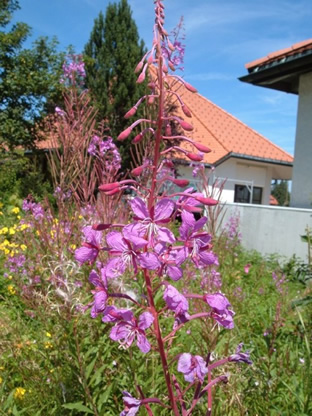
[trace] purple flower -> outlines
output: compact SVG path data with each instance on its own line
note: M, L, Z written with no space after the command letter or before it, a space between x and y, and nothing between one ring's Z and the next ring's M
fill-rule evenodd
M249 351L247 351L244 353L240 352L243 346L243 343L240 343L237 348L235 354L232 354L228 359L228 361L233 362L243 362L251 365L252 363L252 361L250 359L250 355Z
M123 391L123 401L125 405L125 409L120 413L120 416L132 416L136 415L139 410L139 408L141 404L141 400L135 399L131 394L126 391Z
M182 320L186 321L189 315L187 313L189 306L187 299L174 287L170 285L167 285L163 296L168 308L173 311L175 312L176 317L182 318Z
M165 198L161 200L156 204L155 209L149 212L147 207L143 200L137 197L130 201L130 204L134 214L134 220L139 221L130 226L126 226L123 231L125 236L134 232L141 236L147 236L147 239L153 244L153 239L155 238L159 241L167 243L172 243L176 240L173 234L167 227L160 227L159 224L164 224L169 222L175 206L175 203L169 199Z
M225 296L221 293L216 293L214 294L208 294L204 296L205 300L212 309L212 317L221 325L228 329L234 328L234 324L233 320L234 312L228 308L232 306L231 305Z
M139 250L140 249L147 245L147 241L135 234L128 233L126 238L124 238L123 234L119 232L111 232L106 236L107 243L110 248L109 254L114 257L106 264L106 276L109 278L114 278L123 274L128 267L133 267L135 273L137 273L139 263L141 267L152 270L156 269L161 265L157 257L154 253L140 253Z
M197 379L201 382L203 382L205 376L208 372L207 366L203 358L197 355L193 356L189 353L184 353L179 357L178 366L178 371L184 374L185 380L192 383Z
M87 226L82 229L85 236L85 240L86 240L83 244L83 246L75 251L75 258L78 262L82 264L88 261L92 263L95 261L101 249L102 232L100 231L93 230L91 226Z
M134 317L133 318L133 313L131 310L125 309L118 309L114 306L108 306L104 309L103 314L102 322L112 322L127 321L131 321Z
M137 345L140 350L144 353L148 353L151 347L145 335L145 330L150 327L154 320L154 318L151 313L145 312L140 315L138 322L134 317L131 321L121 321L116 324L112 329L110 333L110 338L116 341L119 341L121 345L125 348L129 348L132 344L136 337L137 341Z
M62 117L65 117L66 115L65 111L64 111L60 108L59 107L55 107L55 110L56 114Z
M180 241L184 241L184 246L179 251L177 257L178 264L182 264L189 255L197 267L209 265L218 265L217 256L210 251L211 245L210 246L211 236L206 232L199 232L206 223L208 218L203 217L196 221L193 214L186 211L182 211L182 224L179 229L180 235Z
M180 280L183 275L182 267L176 264L177 262L177 251L171 249L167 247L165 243L158 243L154 248L154 250L162 264L161 270L159 271L160 275L168 275L172 280L176 281Z
M100 278L96 272L95 270L92 270L89 276L89 281L95 286L95 290L91 292L94 294L94 300L93 305L91 311L91 317L94 318L98 316L98 314L103 313L106 307L106 302L108 297L107 290L106 278L105 276L104 269L102 269L102 277Z

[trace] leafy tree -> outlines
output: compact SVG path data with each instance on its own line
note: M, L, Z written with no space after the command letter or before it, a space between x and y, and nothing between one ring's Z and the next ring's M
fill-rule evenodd
M271 194L277 199L279 205L284 206L289 206L290 194L288 190L288 183L285 179L280 181L275 181L275 182L272 186L272 190Z
M56 51L57 43L56 39L50 40L46 38L40 38L34 42L32 48L23 48L24 43L31 33L31 29L26 23L17 23L8 27L11 21L13 13L19 8L18 0L0 0L0 7L0 137L0 149L13 149L21 145L25 148L33 148L35 137L35 131L43 117L53 109L61 97L61 86L59 82L64 55Z
M132 17L131 9L126 0L119 0L121 2L107 5L105 17L101 11L94 22L94 26L88 42L85 46L84 52L86 68L86 84L91 93L94 103L98 110L98 120L105 120L110 130L110 134L115 138L125 129L129 122L123 118L125 114L144 93L145 89L145 84L136 84L137 74L134 74L134 69L145 53L144 42L140 41L136 24ZM130 157L128 149L129 141L120 146L125 166L129 164Z

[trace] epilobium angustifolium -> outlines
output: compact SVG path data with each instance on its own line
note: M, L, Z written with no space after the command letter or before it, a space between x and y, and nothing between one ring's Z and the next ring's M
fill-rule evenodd
M181 92L184 88L195 93L196 89L179 77L168 73L168 68L174 71L175 61L171 60L174 48L164 27L164 4L159 0L155 0L155 14L154 37L152 47L140 61L135 70L138 75L138 84L148 77L150 93L140 99L125 115L128 120L135 116L137 108L143 101L152 102L157 107L156 117L136 120L118 136L118 140L127 140L134 134L134 143L143 142L152 149L150 162L136 168L132 171L134 179L102 184L98 189L106 195L115 195L126 190L132 194L129 204L132 214L132 222L128 224L94 224L92 228L84 227L85 243L76 252L76 259L81 263L89 262L101 270L91 270L90 281L93 286L94 299L91 310L91 317L101 316L103 322L111 325L110 338L120 344L122 348L140 348L142 355L157 351L162 366L166 389L161 399L146 396L152 392L144 392L144 386L138 386L138 398L131 395L135 393L123 392L124 409L120 415L135 415L143 406L149 415L160 414L156 406L161 406L174 415L191 415L202 396L208 393L208 415L212 411L209 391L215 383L228 381L227 374L211 378L212 369L229 362L250 362L248 352L240 353L241 347L231 356L213 364L209 363L210 351L205 358L182 349L178 355L172 353L175 336L182 327L197 319L204 319L215 323L215 327L220 326L229 329L234 327L234 313L226 296L222 292L203 293L201 287L202 275L206 268L216 267L219 261L212 250L211 237L204 229L207 219L204 215L196 221L194 214L204 211L205 206L217 205L216 201L191 188L170 193L164 183L168 181L181 188L188 186L188 180L177 180L170 176L160 174L164 167L171 167L172 163L167 157L171 151L181 152L192 161L202 161L204 153L211 150L186 136L193 128L191 123L167 112L166 103L174 96L187 118L192 115L177 92L172 90L173 83L179 83ZM191 263L196 269L199 293L187 293L187 286L182 287L186 263ZM141 292L136 297L126 291L121 283L125 278L128 284L134 279L140 283ZM169 147L164 145L174 139L193 145L193 152L175 145ZM182 222L177 237L168 227L179 216ZM184 388L180 383L192 383L187 388L188 392L193 386L194 396L189 401L185 399ZM172 330L161 323L171 315L174 319ZM171 125L184 132L178 135L171 135ZM140 181L141 175L149 173L149 181ZM176 371L185 377L175 376L174 366L168 365L177 362ZM203 304L200 310L193 305ZM161 306L156 298L162 297Z

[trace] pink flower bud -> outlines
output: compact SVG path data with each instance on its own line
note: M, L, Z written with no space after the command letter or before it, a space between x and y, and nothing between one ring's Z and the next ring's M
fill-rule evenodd
M142 71L138 78L136 82L137 83L139 84L144 82L145 78L145 71Z
M182 108L183 113L188 117L192 117L191 111L189 109L184 103L181 108Z
M173 71L175 71L175 67L173 63L170 61L168 61L169 68Z
M183 120L180 120L179 122L182 128L187 131L192 131L194 129L192 125L189 123Z
M137 143L141 141L143 137L143 133L142 132L137 135L135 137L132 141L133 143Z
M137 73L141 71L143 67L143 61L140 61L137 65L134 72Z
M190 160L199 162L203 160L203 157L201 155L189 152L187 152L186 155Z
M98 189L101 191L105 192L110 191L120 186L119 182L114 182L112 183L104 184L100 185Z
M133 107L125 114L124 118L129 119L127 118L131 118L134 114L135 116L136 110L137 112L137 107L135 106Z
M175 51L175 47L174 46L170 41L169 39L168 42L168 46L169 48L172 52Z
M168 72L168 68L166 64L164 63L162 67L163 72L167 74Z
M148 104L151 105L154 103L155 99L155 97L153 96L149 96L148 100Z
M186 82L184 82L185 87L190 91L194 93L198 92L197 91L197 89L190 84Z
M189 181L185 179L173 179L172 182L176 185L180 187L185 187L189 185Z
M202 152L207 153L211 152L211 148L210 150L209 148L205 146L200 143L196 142L193 142L193 144L198 150Z
M108 196L111 196L116 194L120 192L121 190L121 188L119 187L117 188L116 188L108 192L106 192L107 197Z
M92 229L98 231L102 231L107 229L111 227L111 224L93 224L92 227Z
M152 54L151 54L148 59L148 61L147 59L148 64L153 64L154 60L154 58Z
M209 206L214 206L218 204L218 201L214 199L210 198L207 198L198 196L198 197L194 198L203 204Z
M167 136L171 136L172 134L172 130L170 124L168 123L165 128L165 135Z
M121 133L120 134L117 138L117 140L122 141L126 139L131 133L133 128L129 127L126 129Z
M166 160L165 163L165 165L169 168L174 168L174 163L170 160Z
M143 165L141 166L140 166L136 168L134 168L131 172L132 175L135 176L140 176L142 173L144 169L144 165Z

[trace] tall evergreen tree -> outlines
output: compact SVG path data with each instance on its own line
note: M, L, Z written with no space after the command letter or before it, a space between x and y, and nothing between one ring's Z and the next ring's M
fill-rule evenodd
M93 98L94 103L98 110L98 120L105 120L110 130L110 135L115 139L121 131L130 123L123 117L133 104L137 100L144 94L145 86L141 84L136 84L137 75L133 72L144 53L144 42L140 41L136 24L132 17L131 9L126 0L119 0L121 2L108 5L105 16L101 11L94 22L94 26L88 42L85 46L84 52L86 68L86 84ZM124 162L124 166L128 166L130 157L128 149L128 143L124 143L120 147Z
M289 206L290 194L288 190L288 182L285 180L278 181L276 180L274 184L272 186L272 190L271 194L277 199L279 205L284 206Z
M21 145L25 148L33 146L35 138L34 131L43 116L53 109L54 111L55 104L61 96L61 88L59 82L63 55L56 52L57 40L50 41L46 38L41 38L34 43L32 48L23 48L23 44L30 34L31 29L26 23L17 23L8 27L11 21L13 13L19 8L18 0L0 0L0 149L13 149L17 146Z

